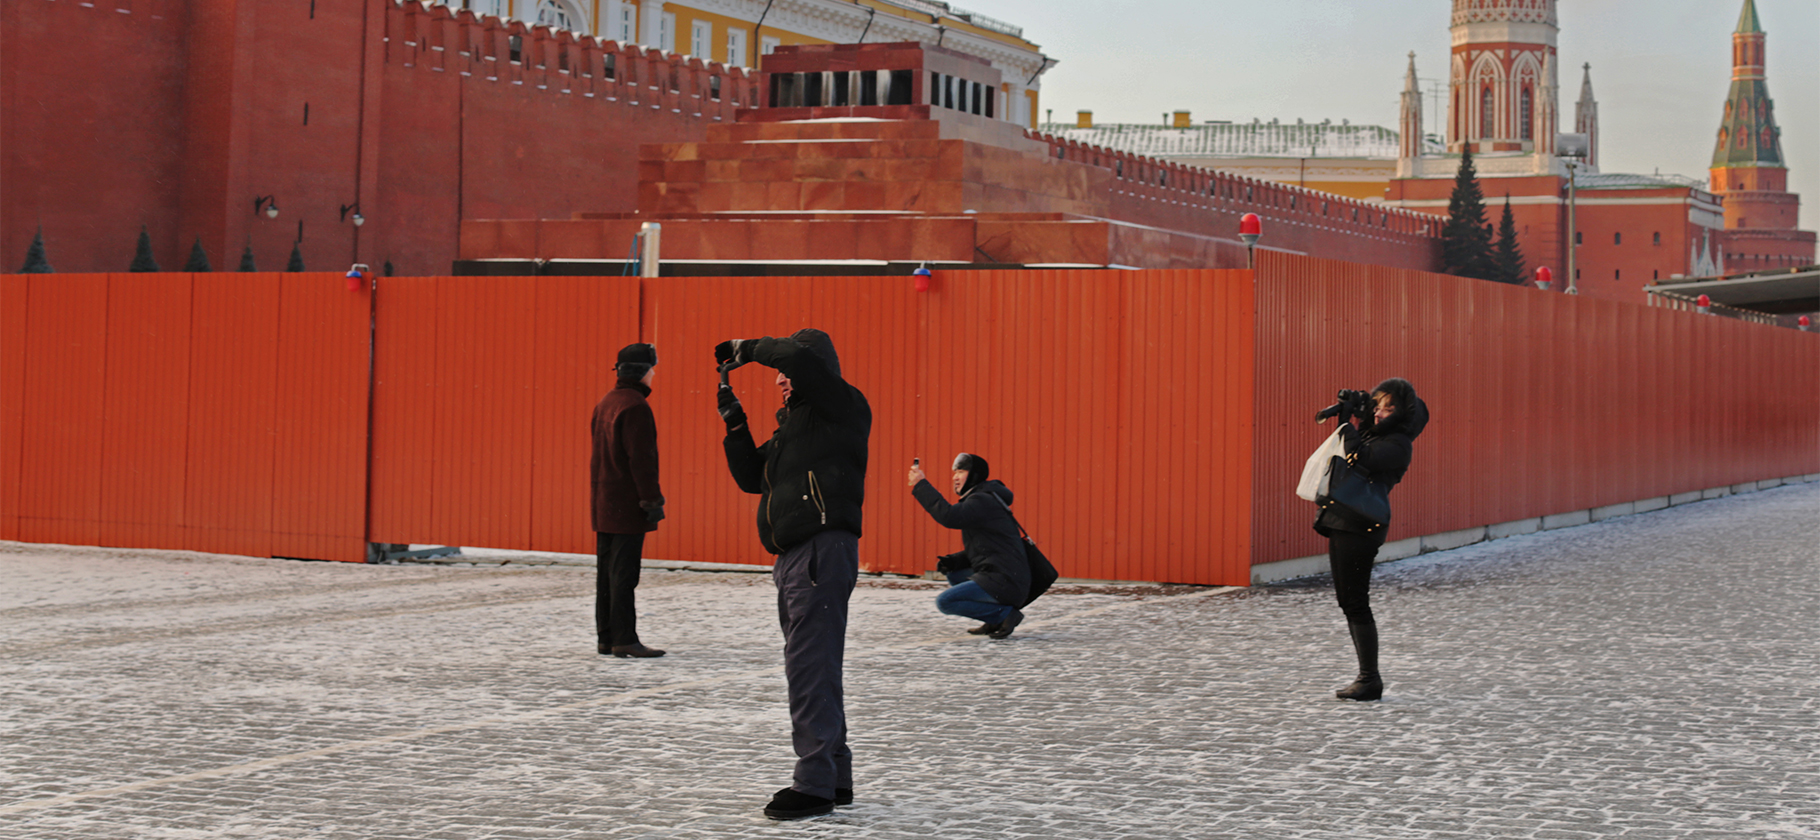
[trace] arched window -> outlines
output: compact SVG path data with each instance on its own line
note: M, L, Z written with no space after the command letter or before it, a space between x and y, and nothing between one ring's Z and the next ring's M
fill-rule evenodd
M539 25L548 26L557 29L575 31L579 28L575 25L581 18L569 4L560 0L538 0L535 21Z
M1481 126L1480 135L1483 139L1495 136L1495 115L1494 94L1491 86L1487 85L1482 89L1481 102Z
M1534 140L1533 133L1533 90L1526 85L1521 91L1519 120L1520 124L1519 138L1525 140Z
M1725 128L1721 128L1719 132L1719 141L1718 145L1723 149L1729 142L1730 137L1729 130Z

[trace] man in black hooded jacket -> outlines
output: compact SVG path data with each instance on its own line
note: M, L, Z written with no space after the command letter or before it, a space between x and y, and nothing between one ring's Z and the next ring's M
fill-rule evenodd
M1359 664L1359 674L1353 683L1335 692L1337 698L1373 702L1382 697L1383 683L1378 667L1378 631L1369 603L1370 577L1378 550L1386 540L1386 527L1373 527L1342 514L1336 506L1323 508L1313 527L1329 539L1331 568L1337 599L1345 616ZM1387 378L1372 390L1370 403L1353 407L1340 417L1339 431L1345 454L1388 492L1403 479L1411 463L1414 439L1422 433L1429 421L1429 410L1406 379ZM1351 421L1356 417L1360 421L1356 429Z
M760 495L757 520L760 542L773 556L794 747L798 758L791 787L779 790L763 812L772 819L793 819L829 813L835 805L852 802L852 757L846 741L842 673L848 602L857 578L857 543L860 533L872 414L864 394L844 381L831 339L821 330L803 329L789 337L726 341L715 347L716 362L725 371L753 361L775 369L784 404L773 436L761 447L754 442L743 408L728 385L718 392L719 410L728 430L723 443L730 471L741 490Z

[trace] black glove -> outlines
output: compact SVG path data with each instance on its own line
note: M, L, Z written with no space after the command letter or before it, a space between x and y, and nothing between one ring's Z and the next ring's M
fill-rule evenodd
M717 401L717 410L725 423L729 433L736 431L745 426L747 422L747 417L740 402L731 388L723 385L718 388Z
M654 524L666 518L664 509L665 501L661 498L656 502L640 502L640 507L642 508L648 522Z
M717 366L726 369L734 369L751 361L750 354L751 344L749 340L734 339L717 344L714 349Z
M970 562L964 551L953 554L938 556L936 569L937 573L946 574L970 568Z

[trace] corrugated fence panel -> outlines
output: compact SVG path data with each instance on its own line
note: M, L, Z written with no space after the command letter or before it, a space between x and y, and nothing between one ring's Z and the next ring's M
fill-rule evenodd
M635 278L544 277L536 280L536 364L533 373L532 422L531 545L538 550L594 553L589 506L590 421L595 404L616 385L615 365L619 348L640 341L639 279ZM691 367L680 347L660 352L653 396L666 390L672 376L679 378ZM669 441L660 439L660 474L667 466L661 459Z
M22 446L20 451L18 539L31 542L96 544L99 540L107 321L106 316L107 275L33 275L29 279L24 355L27 361L22 390Z
M1715 487L1820 471L1820 388L1820 336L1715 318L1406 271L1271 254L1260 256L1254 563L1323 554L1325 544L1309 527L1315 508L1292 494L1301 463L1333 425L1308 422L1343 387L1369 388L1387 375L1407 376L1431 407L1434 420L1417 443L1412 469L1393 495L1392 539L1545 516Z
M367 289L349 290L344 277L333 274L280 274L277 372L279 387L275 395L275 457L272 498L273 555L329 560L364 561L366 552L367 433L371 300Z
M272 555L272 489L277 454L275 413L278 385L279 275L270 273L208 273L194 275L187 471L184 508L188 547L194 550L256 556Z
M110 274L106 321L108 328L104 423L102 432L103 468L100 545L181 548L187 545L183 528L190 399L190 361L192 294L191 274Z
M26 342L28 318L29 282L27 275L0 275L0 540L19 540L18 530L21 456L25 438L23 428L27 363Z
M437 542L439 538L431 526L432 465L437 455L435 429L454 401L437 390L440 331L434 315L441 286L438 278L382 277L377 279L374 353L368 533L373 542L405 544Z

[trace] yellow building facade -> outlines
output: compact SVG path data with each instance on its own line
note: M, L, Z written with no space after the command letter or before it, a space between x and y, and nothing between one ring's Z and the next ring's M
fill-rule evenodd
M911 42L935 44L982 59L1002 71L1001 103L1006 120L1035 129L1042 73L1057 63L1024 37L1021 27L932 0L693 0L683 3L649 0L435 0L441 4L487 15L557 28L600 39L639 44L731 66L755 67L759 57L782 45Z

